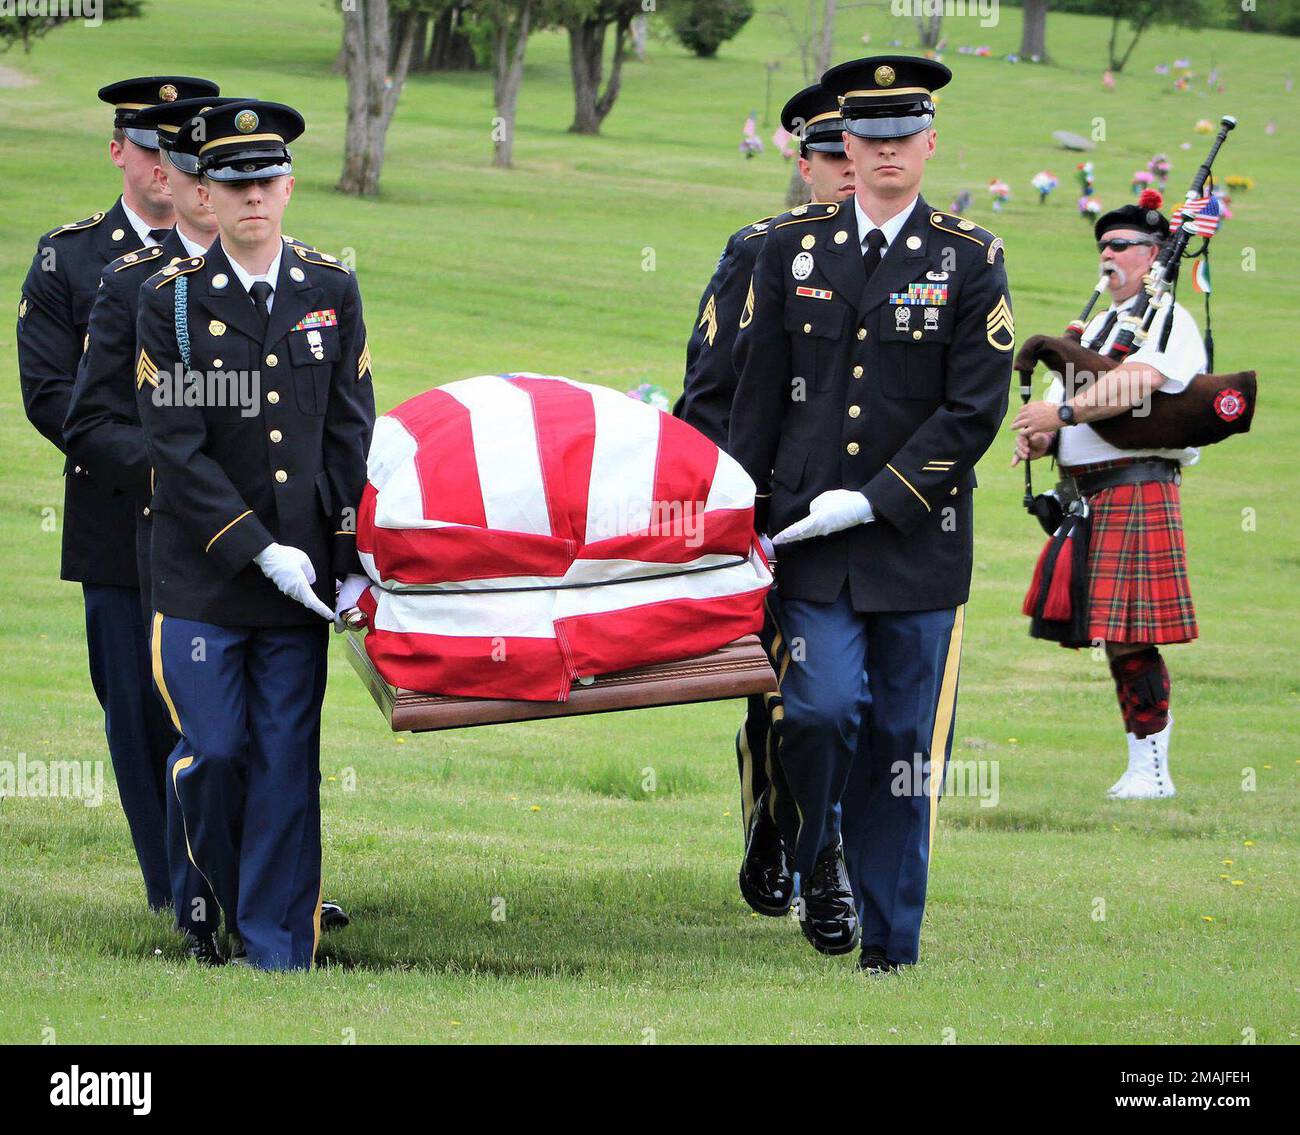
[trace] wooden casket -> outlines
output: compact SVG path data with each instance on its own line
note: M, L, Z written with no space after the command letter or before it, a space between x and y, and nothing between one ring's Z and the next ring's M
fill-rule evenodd
M738 698L777 690L773 668L756 635L745 636L705 656L602 675L575 683L566 702L552 702L443 696L398 689L382 679L365 650L362 632L347 632L347 656L394 732L423 732L482 725Z

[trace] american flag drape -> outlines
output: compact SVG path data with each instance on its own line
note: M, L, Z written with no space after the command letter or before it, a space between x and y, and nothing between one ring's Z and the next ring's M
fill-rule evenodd
M367 651L384 680L406 689L450 695L563 701L578 678L701 655L759 628L771 573L753 537L753 484L737 463L689 425L615 391L554 376L519 373L469 378L417 395L378 419L368 459L368 481L358 517L358 551L373 583L359 604L368 617Z

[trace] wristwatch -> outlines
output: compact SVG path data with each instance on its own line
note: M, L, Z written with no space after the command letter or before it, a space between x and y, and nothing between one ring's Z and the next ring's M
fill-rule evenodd
M1066 425L1074 425L1076 420L1075 410L1068 402L1064 402L1058 406L1058 416L1062 423Z

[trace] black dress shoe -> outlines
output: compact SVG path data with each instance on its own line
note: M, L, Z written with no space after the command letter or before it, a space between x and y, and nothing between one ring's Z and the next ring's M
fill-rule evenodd
M342 929L350 925L350 918L337 902L323 901L321 905L320 926L322 932L328 932Z
M899 964L888 959L883 948L876 946L869 946L864 948L858 963L858 968L864 972L873 975L881 975L899 972Z
M226 959L222 953L215 933L198 934L186 929L184 933L184 945L187 956L194 959L198 964L206 966L221 966L226 964Z
M780 918L788 913L793 899L793 877L783 838L776 823L769 814L766 789L754 804L747 838L745 852L739 874L739 888L748 905L759 914Z
M837 955L852 951L859 943L860 931L854 899L847 877L841 845L838 841L821 851L807 884L801 888L802 908L800 922L802 932L815 949L824 954Z

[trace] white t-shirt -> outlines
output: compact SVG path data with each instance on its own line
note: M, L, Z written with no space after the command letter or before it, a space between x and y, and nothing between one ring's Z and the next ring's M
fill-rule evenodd
M1175 302L1156 320L1147 339L1126 361L1149 365L1165 376L1166 380L1158 389L1165 394L1174 395L1184 390L1192 378L1206 370L1207 360L1203 342L1195 321L1181 304ZM1154 456L1178 461L1185 466L1199 461L1199 449L1120 449L1109 444L1088 424L1061 428L1057 457L1059 465L1077 466L1126 458ZM1084 346L1103 354L1120 332L1119 319L1115 320L1104 342L1095 342L1113 312L1126 312L1138 299L1134 297L1093 317L1085 329L1082 340ZM1059 378L1055 378L1047 394L1048 402L1064 402L1064 386ZM1161 351L1159 345L1170 310L1174 323L1165 350Z

